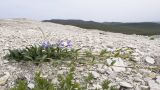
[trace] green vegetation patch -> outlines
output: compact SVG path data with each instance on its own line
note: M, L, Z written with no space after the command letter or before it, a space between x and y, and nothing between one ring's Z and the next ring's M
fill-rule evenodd
M9 54L7 54L4 58L8 59L9 60L15 60L19 62L22 61L33 61L35 63L44 62L48 62L52 60L68 60L77 59L78 53L78 51L81 49L76 49L65 47L67 46L62 47L62 44L56 45L52 45L47 42L48 43L45 43L41 45L33 45L29 47L26 47L22 49L17 49L9 50Z
M84 82L82 83L75 82L74 78L74 74L75 68L76 67L72 66L69 71L67 75L58 75L58 81L59 83L58 84L50 83L52 82L47 79L42 77L41 78L41 73L39 72L40 73L36 73L34 81L35 81L35 86L32 88L28 88L27 85L27 81L23 80L19 80L17 84L12 88L9 90L86 90L88 89L88 85L92 84L90 83L92 79L93 81L94 77L93 76L90 72L87 77L84 78ZM111 86L110 83L112 82L108 80L104 80L102 84L102 89L105 90L118 90L115 86ZM96 90L98 90L97 88Z
M109 58L116 58L118 57L124 59L132 59L132 58L131 54L133 53L133 49L131 48L123 48L117 49L113 51L107 51L107 49L102 50L98 53L93 53L92 50L84 51L82 53L81 49L75 49L71 47L73 45L70 45L70 41L67 41L67 43L65 46L64 42L61 41L57 43L59 44L51 44L48 42L46 42L41 45L33 45L26 47L22 49L17 49L9 50L9 52L8 54L4 56L4 58L10 60L10 61L15 60L19 62L22 62L31 61L37 65L42 62L53 62L53 65L57 65L59 62L64 61L62 62L68 61L75 62L75 61L80 63L83 64L88 63L93 64L99 62L100 64L100 62L104 63L104 59L105 60ZM116 62L112 62L112 64L110 65L112 65Z

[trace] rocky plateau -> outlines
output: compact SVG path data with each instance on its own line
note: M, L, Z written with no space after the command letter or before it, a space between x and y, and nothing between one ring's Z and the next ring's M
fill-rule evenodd
M35 71L39 70L42 72L43 76L47 78L52 80L52 82L56 83L58 78L54 78L59 74L64 74L70 69L64 65L57 67L55 67L49 63L44 63L39 66L34 65L30 62L25 63L23 62L11 62L2 58L8 53L8 49L22 48L30 45L39 44L46 40L52 43L56 43L59 40L71 40L74 48L91 49L94 53L98 52L103 49L111 50L115 50L117 48L127 47L134 48L132 55L134 61L125 60L121 58L113 58L116 62L112 67L106 66L101 63L97 63L93 65L82 65L80 64L76 66L75 76L76 81L81 82L81 78L85 76L90 72L94 75L94 79L93 83L89 88L89 90L95 90L96 88L100 90L102 89L101 84L103 80L107 79L111 80L113 85L115 85L122 90L160 90L160 36L148 36L134 35L129 35L118 33L107 32L91 29L92 30L83 29L78 27L67 25L62 25L53 23L43 22L25 19L1 19L0 22L0 90L7 90L15 85L16 80L19 78L26 78L28 83L28 88L34 88L34 83L33 79L34 77ZM109 65L111 60L106 60L106 63ZM155 39L152 40L150 39L151 37Z

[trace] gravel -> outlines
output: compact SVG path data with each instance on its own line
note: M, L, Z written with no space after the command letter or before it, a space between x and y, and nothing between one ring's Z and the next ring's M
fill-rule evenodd
M95 79L91 88L101 88L100 84L101 84L104 79L108 79L112 81L118 87L122 86L125 87L130 88L130 90L136 90L136 88L148 90L150 89L159 90L160 83L159 83L159 78L155 79L155 77L160 76L160 72L154 72L151 70L147 70L143 69L139 70L133 68L129 68L129 65L136 65L133 63L139 64L142 66L160 66L160 51L160 39L158 35L154 40L150 40L150 37L146 36L136 35L128 35L117 33L107 32L91 29L90 30L79 28L74 26L66 25L62 25L53 23L41 22L32 20L24 19L1 19L0 22L0 81L0 87L2 90L6 90L11 87L15 86L15 81L19 78L26 78L28 82L32 82L28 86L32 89L34 85L33 81L35 72L40 70L44 77L54 79L51 81L55 82L57 74L58 73L64 74L68 71L68 67L64 66L59 67L55 67L49 63L45 63L40 66L36 66L30 62L25 63L9 62L2 57L7 54L9 49L19 48L23 48L26 46L37 44L41 44L44 41L48 41L55 44L59 40L71 40L73 43L73 47L78 48L82 48L83 50L90 49L94 52L98 52L103 49L106 49L112 51L117 48L128 47L134 48L135 50L133 55L135 59L135 62L124 60L119 60L116 65L112 67L104 66L100 64L88 65L78 65L75 72L76 79L81 82L81 78L85 76L90 72L95 75ZM153 57L150 62L150 58L146 61L146 57ZM115 67L120 65L124 67ZM136 84L140 81L141 83ZM154 85L156 85L154 89Z

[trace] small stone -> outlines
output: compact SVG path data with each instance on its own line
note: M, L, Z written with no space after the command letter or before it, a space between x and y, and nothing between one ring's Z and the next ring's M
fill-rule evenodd
M116 61L114 65L114 66L118 66L125 67L127 65L125 65L123 60L120 58L116 58L108 60L107 59L107 63L110 65L113 61Z
M108 79L108 76L106 74L102 74L102 75L99 79L103 81L104 80Z
M5 64L9 62L8 60L3 60L3 64Z
M127 45L128 47L133 48L137 48L137 46L132 45L134 44L131 44Z
M114 50L115 49L109 48L108 47L107 51L113 52Z
M122 81L122 79L118 77L115 78L115 79L117 82Z
M126 71L126 67L125 69L126 65L125 66L124 61L120 58L115 58L113 59L107 59L107 64L110 65L111 65L112 62L115 61L115 63L112 67L112 69L116 72L121 72Z
M134 81L139 82L143 82L143 80L138 77L134 77Z
M143 76L139 73L138 73L134 76L137 77L142 78Z
M148 77L144 77L146 78L143 78L146 84L147 83L148 83L149 80L152 80L152 78Z
M116 72L122 72L126 71L126 69L122 67L112 67L112 69Z
M7 90L5 86L0 86L0 90Z
M57 78L54 78L54 80L53 78L51 82L55 84L58 84L59 83Z
M132 88L133 87L130 83L126 82L120 82L120 86L122 86L128 88Z
M139 62L141 59L141 58L136 56L136 57L133 58L133 61Z
M28 88L33 89L35 85L32 83L30 83L26 86L28 86Z
M97 68L102 68L106 65L103 64L96 64Z
M149 90L149 86L147 86L141 85L140 88L141 86L141 90Z
M102 86L98 84L94 84L93 87L95 87L97 89L101 89L102 87Z
M113 44L109 44L111 45L107 45L107 47L112 49L113 48Z
M148 80L148 84L150 88L150 90L160 90L160 85L153 80Z
M84 71L84 68L80 67L78 69L79 73L80 72Z
M10 44L9 46L9 44L5 44L5 47L2 49L5 50L9 49Z
M0 85L4 85L7 81L10 76L9 72L7 72L3 73L6 74L1 77L0 78Z
M135 90L141 90L141 88L140 88L138 83L134 83L135 88L134 86Z
M100 77L99 73L98 73L95 71L91 71L92 75L93 73L94 78L96 78Z
M105 69L106 73L111 74L115 73L112 69L111 67L107 67L109 68Z
M156 61L152 58L148 56L147 56L145 60L146 60L147 63L154 64L155 62Z
M105 69L98 68L97 71L98 72L102 74L104 74L106 72Z
M94 85L90 88L89 89L89 90L93 90L102 89L102 86L98 84L92 84Z
M59 70L68 70L68 68L63 66L59 68L61 69Z
M56 73L61 75L64 74L64 70L60 70Z
M139 69L139 71L146 75L147 73L147 75L151 73L151 71L146 69Z
M141 51L139 49L135 49L135 52L141 54Z
M137 52L131 54L134 56L138 56L139 54L140 53L135 53Z
M160 76L156 76L156 81L159 85L160 83Z
M88 73L82 72L81 75L85 77L89 76L88 75Z

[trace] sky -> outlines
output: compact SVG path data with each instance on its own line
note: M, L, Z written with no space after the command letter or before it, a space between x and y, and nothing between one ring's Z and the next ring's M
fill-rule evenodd
M38 20L57 19L76 19L89 20L101 22L153 22L160 22L160 0L0 0L0 19L9 18L26 18Z

